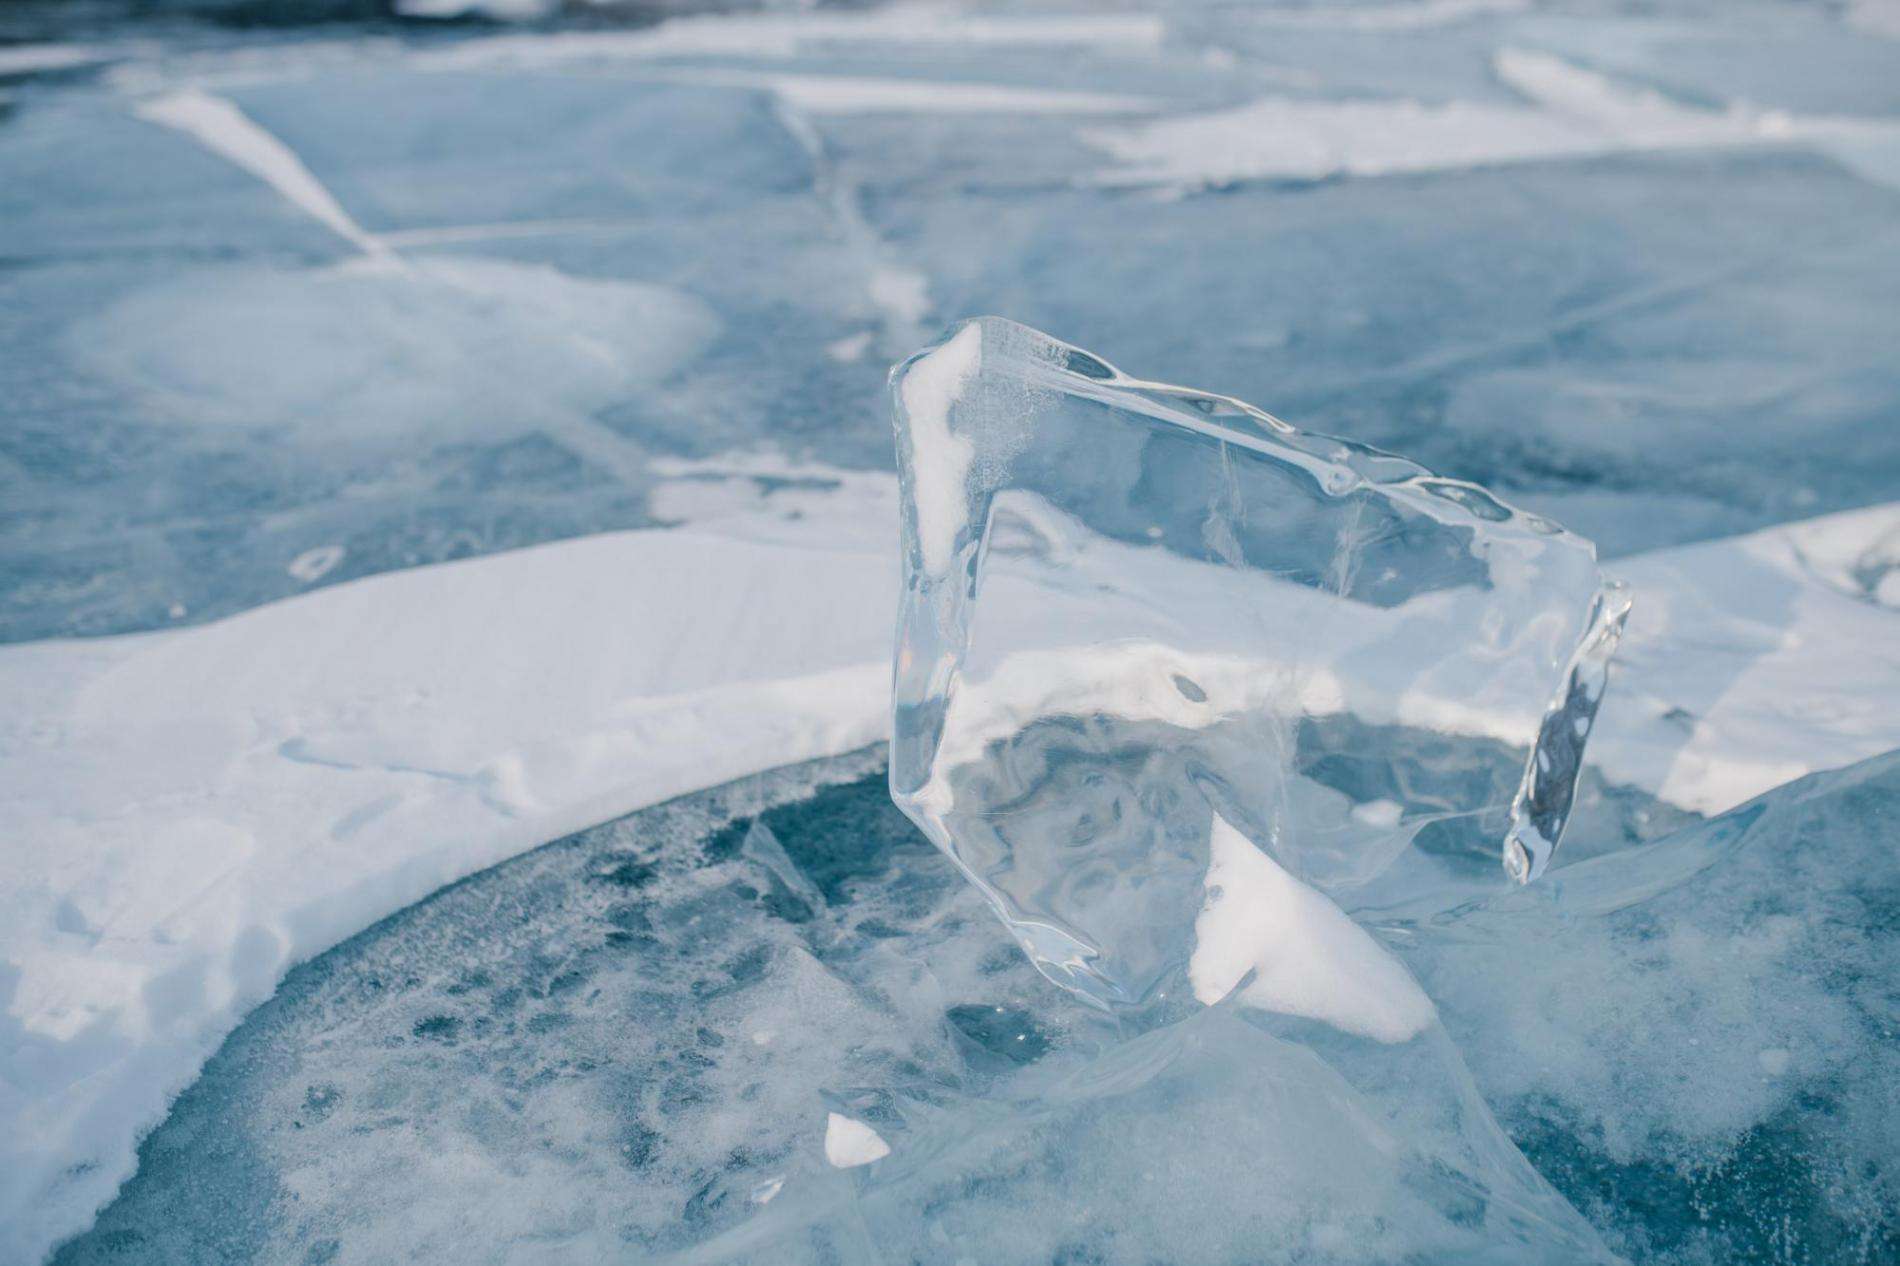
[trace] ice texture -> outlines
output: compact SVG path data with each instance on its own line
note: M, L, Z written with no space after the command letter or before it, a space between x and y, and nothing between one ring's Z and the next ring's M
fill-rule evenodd
M1592 544L1485 492L1361 444L1300 431L1236 400L1132 379L1088 353L1001 318L966 321L892 374L903 507L903 586L895 668L892 786L897 803L983 890L1044 974L1105 1006L1143 1008L1186 993L1213 1002L1244 981L1253 1000L1393 1041L1422 1029L1430 1006L1380 973L1378 953L1341 910L1407 918L1452 907L1507 877L1523 883L1544 872L1561 836L1628 597L1599 573Z
M876 751L742 780L584 831L452 886L305 964L228 1039L141 1147L139 1170L91 1230L61 1250L60 1262L641 1260L1131 1262L1586 1260L1600 1251L1510 1149L1512 1142L1632 1260L1684 1266L1715 1261L1892 1262L1896 1248L1892 1008L1900 754L1805 780L1632 852L1576 864L1567 850L1545 880L1459 914L1444 936L1384 937L1432 994L1443 1023L1401 1046L1229 1004L1131 1042L1113 1042L1097 1012L1037 977L971 885L891 807ZM890 1155L840 1169L828 1153L834 1113L879 1136ZM1496 1104L1505 1139L1476 1095Z
M224 621L144 635L0 647L0 694L16 706L0 722L10 890L0 933L9 979L8 1054L0 1094L0 1258L29 1260L84 1225L134 1169L137 1139L164 1118L168 1102L289 968L443 886L594 821L796 758L851 750L888 731L891 615L898 599L897 480L807 465L731 460L669 464L655 504L694 527L612 534L353 581ZM1900 617L1867 591L1900 520L1900 507L1855 512L1622 560L1637 597L1558 866L1655 838L1696 814L1719 814L1787 780L1900 747ZM1053 1005L1010 999L1000 1015L959 984L958 1018L1013 1043L1009 1017ZM802 842L776 817L748 854L772 863L771 837L796 861ZM949 864L926 845L903 855L953 877ZM1051 994L1012 946L1006 956ZM112 971L98 971L99 946L111 946Z
M1812 775L1642 848L1563 867L1541 884L1464 911L1442 935L1403 942L1404 956L1431 992L1489 1102L1533 1162L1630 1256L1653 1261L1891 1262L1900 1259L1899 1050L1893 1040L1896 981L1900 981L1900 851L1900 751L1841 769Z
M1037 977L969 884L892 807L876 750L732 783L593 828L447 889L304 966L233 1035L142 1148L140 1170L92 1231L64 1246L58 1263L328 1260L803 1262L1579 1262L1606 1257L1593 1231L1529 1167L1494 1123L1438 1023L1400 1046L1226 1006L1124 1042L1104 1016Z
M1626 8L1464 0L1264 8L1212 0L1091 13L1015 0L638 20L571 6L533 31L391 29L374 0L98 0L81 7L23 0L0 7L0 633L0 656L0 852L0 1260L36 1262L133 1174L135 1143L286 970L440 887L561 834L744 772L863 744L884 730L897 567L885 365L953 315L1002 310L1169 381L1215 384L1317 429L1398 451L1588 534L1639 594L1557 865L1619 850L1803 776L1900 747L1900 594L1898 362L1900 54L1889 4ZM1566 959L1473 951L1469 989L1409 957L1525 1148L1579 1204L1674 1258L1671 1222L1749 1222L1742 1257L1831 1259L1816 1191L1850 1181L1803 1149L1830 1129L1822 1097L1794 1103L1814 1129L1792 1136L1748 1115L1812 1092L1800 1044L1723 1037L1771 950L1819 964L1816 938L1744 938L1746 974L1686 934L1657 973L1639 924L1617 941L1618 1025L1537 1032L1538 979L1565 980L1555 1005L1600 981L1585 938ZM252 1126L285 1142L319 1134L300 1105L377 1137L360 1184L338 1180L351 1148L252 1151L204 1116L156 1173L184 1194L160 1217L115 1218L93 1245L150 1260L155 1223L249 1219L241 1173L313 1208L336 1179L323 1231L222 1255L193 1239L171 1259L374 1257L376 1222L452 1236L463 1257L551 1258L626 1207L625 1169L585 1166L594 1117L535 1111L622 1060L669 1084L697 1038L682 1026L653 1060L627 1049L628 1010L596 1002L597 1026L542 1017L488 1073L527 1069L544 1101L505 1085L468 1112L471 1061L431 1088L429 1054L472 1047L480 998L555 988L525 956L515 974L327 1046ZM1063 1000L987 994L933 961L963 998L930 1015L990 1052L1060 1045L1024 1020ZM1253 117L1323 160L1261 167L1252 134L1236 171L1153 171L1157 139L1208 140L1170 161L1218 162L1229 124ZM1591 1144L1599 1107L1639 1115L1673 1069L1672 1105L1720 1107L1696 1135L1607 1124L1614 1156ZM1277 862L1229 871L1321 931L1324 892ZM1887 847L1892 831L1847 812L1801 844L1816 865ZM360 997L389 997L426 956L397 919ZM683 1222L723 1138L716 1130L649 1208ZM901 1134L861 1105L807 1101L796 1127L817 1148L830 1110L869 1124L902 1157ZM1761 991L1794 1022L1843 977L1818 974ZM470 915L443 938L457 955L516 935L512 920ZM778 818L744 856L768 877L803 845ZM336 1101L326 1063L378 1075L376 1093ZM1522 993L1485 1033L1459 1018L1502 991ZM1210 991L1259 945L1202 959ZM244 17L219 33L173 22L214 8ZM1096 1243L1050 1232L1048 1257L1087 1258ZM1707 1001L1694 1033L1649 1021ZM250 25L295 11L327 20L305 31ZM1815 887L1808 913L1834 918L1840 891ZM850 1031L858 1016L812 1007L810 1021ZM1258 973L1286 1002L1303 975ZM1638 1036L1627 1063L1590 1050ZM196 1104L230 1088L221 1060Z

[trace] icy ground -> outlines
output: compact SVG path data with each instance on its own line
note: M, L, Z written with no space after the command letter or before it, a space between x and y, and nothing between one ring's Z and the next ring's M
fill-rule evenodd
M953 1114L959 1101L1084 1057L1099 1019L1039 979L971 887L894 812L876 758L862 755L742 782L589 830L451 888L304 966L235 1033L142 1148L139 1175L59 1261L621 1260L723 1239L771 1210L820 1201L839 1178L831 1112L901 1139L922 1101ZM1900 959L1891 912L1900 769L1889 756L1800 783L1643 851L1561 870L1551 888L1465 916L1455 939L1407 952L1520 1146L1619 1249L1650 1261L1883 1261L1894 1251L1892 974ZM1151 1205L1101 1208L1092 1193L1150 1190L1155 1159L1259 1124L1176 1117L1110 1121L1142 1133L1077 1149L1069 1122L978 1121L1005 1139L971 1165L978 1179L956 1200L925 1201L914 1222L915 1252L993 1261L1254 1261L1330 1248L1339 1260L1375 1260L1419 1231L1408 1224L1369 1236L1346 1215L1347 1192L1313 1188L1258 1150L1236 1165L1194 1164ZM1633 807L1594 799L1584 828L1634 831ZM911 1181L951 1189L972 1180L942 1157ZM803 1257L783 1222L755 1260ZM1452 1230L1439 1256L1472 1261L1479 1248ZM1322 1116L1302 1148L1319 1148L1340 1128ZM1696 877L1660 898L1645 890Z
M0 1258L33 1260L85 1228L133 1171L138 1138L292 967L461 877L534 846L699 787L859 748L881 736L897 575L884 370L956 316L1003 311L1151 376L1237 395L1476 480L1599 540L1636 611L1592 752L1602 807L1563 855L1572 862L1781 795L1706 896L1634 905L1499 1009L1485 981L1481 919L1468 957L1413 958L1500 1119L1541 1169L1624 1253L1877 1260L1893 1250L1891 771L1882 763L1790 793L1790 780L1900 749L1900 45L1882 6L1661 7L1418 0L1341 9L1235 5L1079 11L938 8L691 17L639 29L105 27L0 46ZM648 826L611 826L418 909L297 976L153 1137L144 1170L78 1254L170 1230L178 1260L272 1238L271 1254L378 1256L385 1235L466 1226L470 1209L518 1218L484 1241L498 1256L639 1241L863 1108L767 1077L775 1124L759 1158L726 1166L728 1118L666 1132L627 1040L632 1005L609 990L563 1042L545 999L482 1030L478 1003L436 1002L440 946L492 945L491 986L556 994L535 949L607 956L613 890L551 859L590 857ZM860 829L884 851L861 879L833 890L789 829L790 868L826 903L822 920L737 903L721 933L815 993L885 981L865 925L925 937L902 956L927 962L942 991L906 1009L805 1015L812 1051L827 1016L873 1027L932 1077L1016 1037L1062 1054L1061 1004L982 921L931 854L915 853L916 924L885 862L910 838ZM396 975L373 965L424 961L373 1030L392 1064L325 1028L325 990ZM463 902L543 873L595 896L579 913L548 897L515 941ZM372 1174L312 1171L273 1112L318 1128L393 1122L358 1154ZM756 855L696 870L695 827L653 827L641 860L761 892ZM445 1085L410 1062L467 1060L441 1075L496 1089L496 1114L417 1140ZM442 1202L434 1221L363 1210L365 1185ZM1804 884L1771 883L1748 869L1795 849ZM213 1128L205 1105L266 1104L258 1123ZM591 1173L622 1203L573 1199ZM813 921L844 943L813 950L798 930ZM181 1137L203 1138L198 1165L174 1166Z

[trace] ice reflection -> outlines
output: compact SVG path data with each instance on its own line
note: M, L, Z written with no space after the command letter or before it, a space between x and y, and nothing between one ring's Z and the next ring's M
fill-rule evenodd
M1207 991L1189 984L1197 923L1215 908L1216 872L1255 873L1223 855L1238 840L1298 892L1364 915L1405 919L1438 912L1545 869L1561 834L1627 598L1600 576L1590 542L1396 456L1295 429L1239 402L1128 379L1098 359L1013 323L984 318L900 367L893 381L905 497L905 583L896 666L893 790L900 805L983 889L1044 973L1102 1006L1143 1010Z

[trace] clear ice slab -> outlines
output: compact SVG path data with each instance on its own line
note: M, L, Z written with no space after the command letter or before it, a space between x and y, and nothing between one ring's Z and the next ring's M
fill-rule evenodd
M1426 918L1544 872L1560 839L1628 597L1599 573L1592 543L1464 483L1363 445L1299 430L1235 399L1133 379L1088 353L1006 320L980 317L897 367L892 382L903 501L903 588L895 662L891 788L898 805L980 887L1043 974L1111 1011L1242 1000L1385 1042L1406 1041L1430 1021L1430 1002L1358 923Z

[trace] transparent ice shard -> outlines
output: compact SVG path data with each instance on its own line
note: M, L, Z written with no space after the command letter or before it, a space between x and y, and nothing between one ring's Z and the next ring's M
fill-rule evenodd
M1114 1010L1240 989L1369 1035L1411 1032L1404 988L1378 986L1377 944L1357 946L1312 903L1376 922L1426 917L1544 871L1559 841L1628 597L1600 574L1590 542L1398 456L1294 428L1236 400L1132 379L1090 354L1003 319L968 321L894 371L893 392L903 493L903 591L896 653L891 783L896 803L978 884L1044 974ZM1343 1019L1289 1006L1289 999L1364 985ZM1261 898L1239 917L1217 917L1233 874L1250 875ZM1304 917L1315 936L1285 936L1272 927ZM1268 871L1235 859L1233 840L1263 857Z

